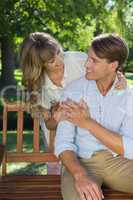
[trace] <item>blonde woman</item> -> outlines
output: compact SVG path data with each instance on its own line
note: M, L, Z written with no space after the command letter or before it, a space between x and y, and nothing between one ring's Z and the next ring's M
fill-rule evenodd
M29 94L30 108L31 114L40 117L43 122L41 126L45 133L44 133L46 140L47 145L49 142L49 136L47 128L51 129L55 129L58 122L63 119L64 115L63 111L59 108L59 101L64 87L70 83L73 80L77 79L83 75L84 75L84 65L87 58L87 54L80 52L63 52L62 48L58 41L50 35L46 33L40 32L36 32L28 35L28 36L23 42L21 50L21 64L23 72L23 82ZM121 89L121 88L125 87L126 83L125 79L122 74L118 74L118 81L116 85L117 89Z

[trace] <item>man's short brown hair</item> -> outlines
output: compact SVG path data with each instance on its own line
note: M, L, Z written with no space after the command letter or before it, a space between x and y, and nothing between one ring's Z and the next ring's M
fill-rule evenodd
M123 68L123 65L128 57L129 51L128 45L127 44L123 38L116 34L102 34L94 38L94 39L91 46L93 49L96 55L100 58L106 58L109 63L114 61L118 61L118 69L121 68Z

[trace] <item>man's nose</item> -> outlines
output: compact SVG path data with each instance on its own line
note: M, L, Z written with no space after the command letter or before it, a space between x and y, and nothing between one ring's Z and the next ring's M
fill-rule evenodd
M88 69L92 68L92 62L90 60L86 60L88 61L85 63L85 68Z

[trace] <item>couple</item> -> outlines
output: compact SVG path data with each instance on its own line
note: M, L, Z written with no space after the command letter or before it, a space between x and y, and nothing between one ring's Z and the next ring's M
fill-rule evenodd
M31 112L37 113L36 109L37 101L34 94L43 88L42 96L43 102L39 104L43 106L43 118L45 122L50 118L55 120L58 124L55 144L55 153L61 160L63 164L62 173L62 191L64 200L98 200L103 198L101 185L104 184L114 189L122 191L132 192L133 186L133 172L132 168L133 162L133 154L132 145L133 141L132 130L133 123L132 100L132 90L127 86L120 90L116 89L118 75L117 72L123 65L128 56L128 47L122 38L114 34L107 34L98 36L94 39L90 48L85 66L86 70L85 75L77 81L70 82L81 76L84 72L83 62L86 58L86 55L66 54L63 60L61 47L56 40L50 36L45 34L36 33L30 35L25 41L23 46L21 55L25 84L29 91L34 92L30 99L32 106ZM54 100L58 101L63 91L62 100L59 109L56 110L51 118L51 102ZM65 120L60 121L65 112ZM66 88L63 93L64 86Z
M104 198L101 187L103 184L115 190L126 192L133 193L133 124L133 96L132 89L127 86L122 90L116 90L115 85L117 81L116 73L123 65L128 56L128 46L122 38L114 34L105 34L99 36L94 39L88 52L88 56L86 64L86 69L85 76L69 84L65 89L63 93L61 106L65 113L67 119L59 122L56 133L55 148L55 154L59 157L63 164L62 171L62 192L64 200L99 200Z

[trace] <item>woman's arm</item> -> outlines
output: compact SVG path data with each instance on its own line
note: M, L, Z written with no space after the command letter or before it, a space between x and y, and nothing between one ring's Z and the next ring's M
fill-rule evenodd
M54 130L56 130L56 128L58 124L58 123L61 119L62 113L62 108L61 110L59 102L54 103L51 107L50 112L50 116L45 122L47 129Z
M41 106L42 105L35 105L29 104L29 112L33 118L45 119L44 120L44 121L48 120L50 116L50 110L46 108Z

